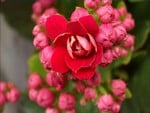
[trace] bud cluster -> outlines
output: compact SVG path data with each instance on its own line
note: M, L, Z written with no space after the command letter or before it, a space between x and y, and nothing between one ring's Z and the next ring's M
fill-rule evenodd
M16 103L14 102L18 101L19 97L20 97L20 93L18 89L14 84L15 83L9 82L4 82L0 81L0 108L4 106L6 102Z

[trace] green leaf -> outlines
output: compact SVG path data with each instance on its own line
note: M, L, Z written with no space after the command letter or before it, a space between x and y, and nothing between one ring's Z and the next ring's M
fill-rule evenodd
M21 98L21 103L25 112L26 113L44 113L45 109L43 108L42 108L36 104L36 103L29 100L28 96L24 95L22 99Z
M33 54L35 55L31 56L31 58L29 58L28 62L30 73L31 73L35 72L39 74L44 78L45 78L46 72L44 68L39 59L39 54Z
M119 0L118 5L117 3L117 8L124 7L126 7L126 5L124 1L123 0Z
M150 67L149 69L150 61L150 54L146 56L139 65L139 67L136 67L136 71L133 76L133 78L130 78L130 80L128 84L129 88L131 91L133 96L131 100L128 100L123 104L123 108L121 113L149 113L150 111L150 92L149 88L150 84Z
M135 50L140 49L145 43L148 38L148 36L150 32L150 21L146 20L148 21L143 21L145 22L141 21L136 24L136 28L134 29L133 34L135 34Z
M127 99L128 99L132 98L132 94L130 90L127 88L126 91L125 95Z

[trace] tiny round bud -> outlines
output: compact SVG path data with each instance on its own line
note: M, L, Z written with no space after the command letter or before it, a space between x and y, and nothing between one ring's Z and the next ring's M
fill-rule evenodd
M76 110L74 109L70 110L67 110L66 113L76 113Z
M3 92L0 91L0 107L4 105L6 101L6 98Z
M56 1L54 0L38 0L41 4L43 8L46 8L52 5L54 5L52 4Z
M128 31L132 30L135 26L135 22L134 19L130 18L129 19L128 17L124 19L123 24L123 25L126 29Z
M120 110L120 104L118 103L114 103L112 108L112 112L114 113L118 113Z
M46 35L47 34L40 32L42 33L38 33L35 37L33 41L33 45L34 45L36 49L41 50L47 46L49 45L49 41Z
M32 34L35 36L41 32L41 27L39 25L35 25L32 31Z
M104 95L103 95L99 98L97 106L98 106L99 110L103 111L101 112L106 112L111 110L113 106L114 102L114 101L111 95L106 95L108 94Z
M134 36L129 34L128 35L127 33L126 38L123 43L124 47L128 48L132 48L130 47L134 46Z
M96 90L92 88L88 87L86 89L85 87L84 96L85 98L91 100L95 99L97 94Z
M38 15L42 13L43 7L42 9L42 4L38 1L36 1L33 5L32 7L33 13Z
M53 105L55 98L54 100L54 95L51 91L46 88L41 88L43 89L40 89L38 94L37 97L37 101L38 105L42 106L40 107L46 107L44 108L51 107L52 107L52 103Z
M64 110L71 110L75 108L75 98L72 94L66 93L64 93L60 95L58 102L59 109Z
M28 88L32 88L31 89L33 88L34 89L39 87L42 83L42 79L39 74L35 73L33 73L29 76L28 83Z
M84 3L86 7L93 9L97 8L99 6L100 0L85 0Z
M30 100L35 101L36 101L38 93L39 92L35 89L29 89L29 96Z
M58 113L60 112L56 109L52 108L47 108L45 112L46 113Z
M84 92L85 86L83 82L79 81L78 80L75 84L75 89L80 93Z
M20 92L19 91L17 88L12 88L12 90L11 88L9 92L7 92L6 96L8 101L12 102L13 103L14 103L18 100L20 96Z
M0 82L0 91L4 92L7 88L7 84L4 82Z
M115 96L119 96L125 94L126 90L126 83L122 80L113 80L111 84L112 87L112 91Z

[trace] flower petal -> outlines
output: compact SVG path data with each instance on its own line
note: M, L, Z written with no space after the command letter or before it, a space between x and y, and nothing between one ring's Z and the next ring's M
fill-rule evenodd
M75 77L81 80L87 80L92 78L95 73L95 68L90 68L86 67L88 68L82 68L78 71L76 72L78 73L73 73Z
M55 48L55 49L51 59L51 64L52 70L56 71L57 72L64 73L68 71L69 70L65 62L65 61L64 57L65 59L64 55L65 56L67 52L65 48L62 47L59 47Z
M87 67L91 66L95 60L96 56L94 55L89 57L79 58L71 58L69 55L69 54L65 56L65 60L67 65L73 72L77 72L80 68Z
M97 52L95 60L92 65L93 66L95 66L101 63L101 61L103 53L103 49L101 45L102 44L97 44Z
M88 33L89 33L95 37L97 34L99 30L99 29L98 25L94 19L90 14L89 16L85 16L80 18L79 21L86 29Z
M72 21L74 22L69 22L67 25L68 30L72 33L70 34L77 35L83 35L87 34L87 32L85 28L77 21Z
M65 33L58 35L58 38L57 36L53 42L55 47L61 46L66 47L67 43L67 39L71 36L70 33Z
M66 18L61 15L53 15L49 17L46 22L46 30L49 37L50 38L53 40L54 39L60 34L62 34L62 33L66 32L67 28L66 30L67 26L66 28L67 24L67 20L65 19Z

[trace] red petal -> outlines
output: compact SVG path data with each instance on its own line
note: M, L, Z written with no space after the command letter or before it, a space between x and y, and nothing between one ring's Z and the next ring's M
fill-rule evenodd
M57 36L59 37L56 37L55 41L54 39L54 45L55 47L62 46L66 47L67 43L67 39L70 37L70 33L64 33L60 35Z
M95 55L90 57L78 58L72 58L68 55L70 54L66 55L65 60L67 65L73 72L77 72L80 68L92 66L92 65L95 60L96 55L95 57Z
M57 72L64 73L68 71L69 70L65 62L65 61L64 57L66 53L66 49L61 47L57 47L59 48L55 48L54 51L54 52L51 59L52 70L56 71Z
M67 25L68 30L72 33L70 34L77 35L83 35L87 34L87 32L85 28L77 21L73 21L75 22L69 22Z
M86 80L84 79L88 80L86 79L91 79L95 73L95 68L84 68L80 69L77 73L73 73L75 77L81 80Z
M95 66L101 63L101 61L103 53L103 49L101 45L102 44L97 44L97 51L95 60L93 64L91 65Z
M53 15L49 17L46 22L46 30L48 35L52 40L56 38L59 34L64 33L67 29L66 30L67 26L66 28L67 24L67 20L65 19L66 18L61 15Z
M97 34L99 30L99 29L98 25L94 19L90 14L89 16L85 16L80 18L79 20L84 27L86 28L87 32L94 36L94 38Z

